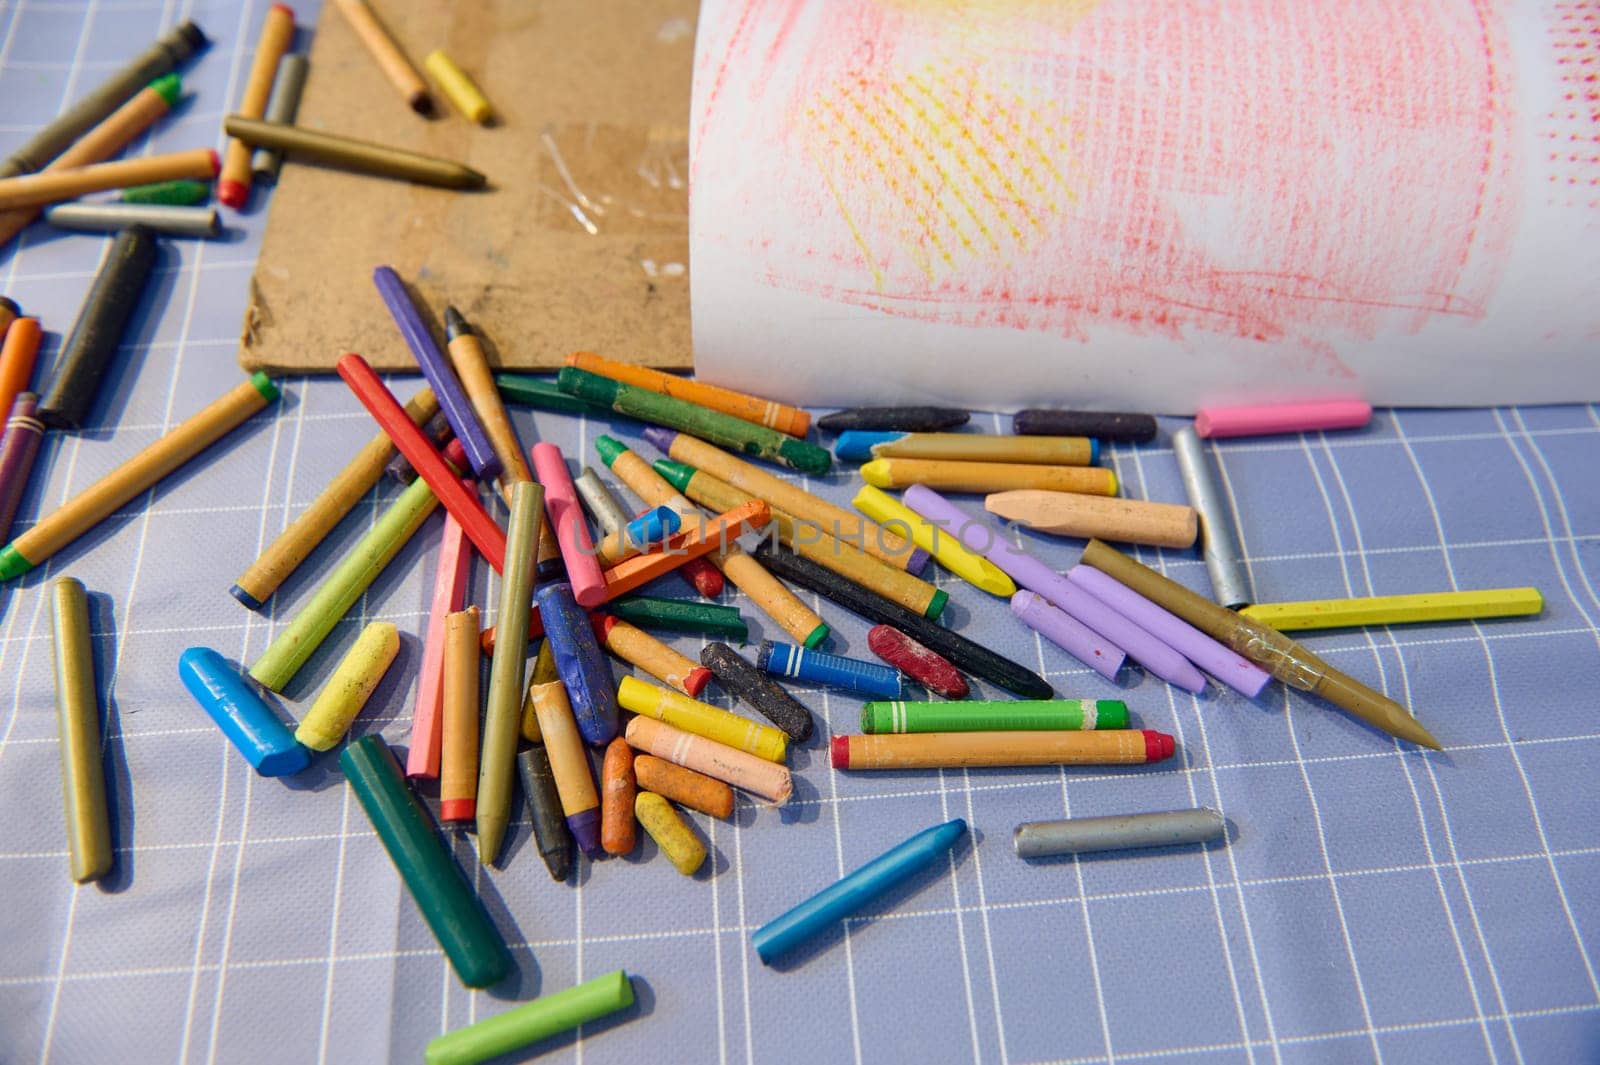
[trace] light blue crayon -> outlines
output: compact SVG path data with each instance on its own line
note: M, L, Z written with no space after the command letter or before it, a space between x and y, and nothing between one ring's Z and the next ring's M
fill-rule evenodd
M180 655L178 665L180 680L195 700L259 774L270 777L289 775L307 768L312 760L310 751L297 742L291 730L249 681L215 650L198 646L189 648Z
M627 523L624 533L624 542L629 545L643 548L663 541L679 530L682 520L678 512L667 506L662 505L646 512Z
M874 445L890 442L900 439L908 434L898 431L847 430L839 434L834 447L835 456L841 461L864 462L875 458L871 450Z

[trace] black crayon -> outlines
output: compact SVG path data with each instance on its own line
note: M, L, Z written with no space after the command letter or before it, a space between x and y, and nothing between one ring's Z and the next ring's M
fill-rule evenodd
M423 432L436 447L442 449L452 436L451 428L445 414L441 411L433 415L423 427ZM385 467L385 474L405 485L411 484L417 476L416 470L405 456L397 451Z
M1082 436L1108 441L1143 443L1153 441L1157 434L1157 420L1149 414L1035 409L1026 409L1016 413L1013 418L1013 433L1020 435Z
M720 686L759 712L797 743L804 743L813 734L814 722L808 709L768 676L750 664L728 645L721 642L710 642L703 649L700 656L701 664L712 671Z
M819 430L831 432L840 432L848 430L863 430L929 432L952 429L966 424L970 418L968 410L923 406L902 407L866 407L843 410L822 417L815 422Z
M565 881L570 873L573 860L573 839L567 828L548 755L542 743L518 753L517 765L524 796L529 808L534 838L539 852L553 880Z

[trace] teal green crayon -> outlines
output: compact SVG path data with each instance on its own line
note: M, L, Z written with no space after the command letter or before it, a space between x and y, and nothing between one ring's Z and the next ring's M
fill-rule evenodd
M407 784L401 766L383 739L375 734L362 737L342 751L339 762L349 784L411 896L463 984L470 988L487 988L506 978L514 964L504 939L458 864L454 861L429 813Z
M329 576L291 622L284 628L249 669L250 676L269 689L280 693L359 598L438 506L438 499L420 476L395 500Z
M748 640L748 627L737 608L718 604L645 596L627 596L605 604L605 611L640 628L735 638L742 644Z
M822 475L831 469L832 455L828 450L776 431L699 405L633 386L568 366L558 373L557 384L562 391L605 406L612 411L654 424L677 430L744 455L767 459L809 474Z
M864 704L861 715L861 728L864 733L916 733L994 731L1099 730L1130 728L1126 703L1119 700L1064 700L971 701L918 702L912 701L875 701Z
M609 406L590 402L560 390L553 379L521 374L502 374L494 375L494 382L504 401L543 410L577 414L591 414L604 416L613 413Z
M120 197L123 202L127 203L184 206L204 203L210 197L211 187L209 182L190 179L180 179L130 187L122 190Z

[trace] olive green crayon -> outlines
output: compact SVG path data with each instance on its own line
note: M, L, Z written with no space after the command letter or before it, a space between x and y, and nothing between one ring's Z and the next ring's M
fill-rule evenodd
M86 591L81 583L71 578L60 578L50 583L61 769L71 875L74 882L83 883L104 877L111 870L113 858L101 744L100 711L96 688Z
M558 373L557 384L561 390L630 417L683 432L744 455L762 458L788 466L805 473L819 475L827 473L831 467L832 455L828 450L765 427L695 404L567 366Z
M212 185L208 182L191 179L179 179L124 188L119 196L124 203L178 206L202 204L210 197Z
M494 375L495 384L504 401L538 409L566 413L607 416L613 413L609 406L588 401L563 391L557 387L554 379L522 374L503 374Z
M424 1057L425 1065L477 1065L549 1037L632 1006L635 1001L633 987L625 971L617 970L554 994L546 995L463 1028L436 1037L427 1044Z
M429 813L406 783L402 767L381 737L373 733L347 746L338 759L349 783L412 898L464 986L483 989L501 981L512 970L513 962L505 941L457 863L453 859Z
M935 701L875 701L864 704L861 715L861 730L868 734L994 731L1101 730L1130 728L1127 704L1120 700L1063 700Z
M312 161L421 184L457 189L481 189L487 182L483 174L461 163L306 127L249 118L240 114L230 114L224 118L224 132L250 147L272 149L287 153L291 161Z
M640 628L735 638L742 644L748 640L748 627L737 608L718 604L647 596L627 596L606 604L605 611Z

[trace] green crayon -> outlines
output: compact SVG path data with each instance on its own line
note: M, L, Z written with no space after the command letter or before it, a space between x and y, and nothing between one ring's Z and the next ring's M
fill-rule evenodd
M625 971L617 970L554 994L547 995L455 1031L436 1037L426 1045L424 1059L425 1065L477 1065L551 1036L632 1006L635 1000L632 985Z
M863 733L906 733L1128 729L1129 714L1125 702L1118 700L1053 700L911 702L905 701L879 701L865 703L860 716Z
M645 596L627 596L605 604L604 611L641 628L734 638L742 644L748 640L748 627L737 608L712 603Z
M129 187L122 190L120 198L125 203L186 206L204 203L210 196L211 186L209 182L190 179L179 179Z
M358 599L435 509L439 501L420 476L396 499L315 592L311 599L278 635L249 669L250 675L269 689L280 693Z
M777 431L689 402L632 386L568 366L559 372L556 383L562 391L604 406L615 412L680 431L744 455L762 458L814 475L826 474L831 467L832 455L827 450Z
M566 413L608 415L613 413L608 406L590 402L560 390L553 379L523 374L502 374L494 375L494 382L504 401L540 409Z

